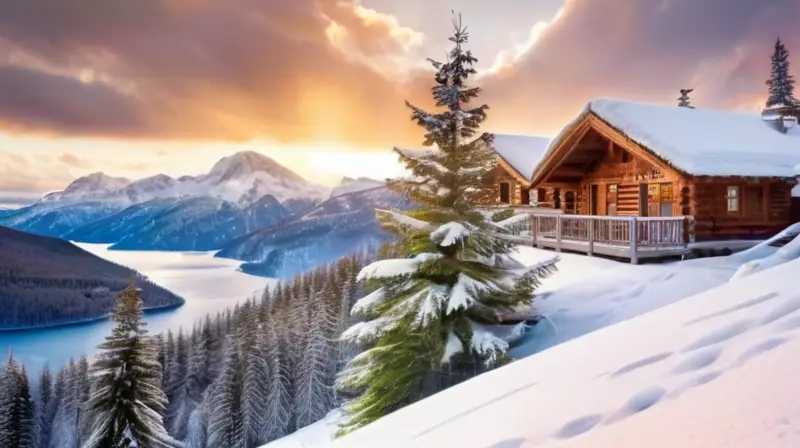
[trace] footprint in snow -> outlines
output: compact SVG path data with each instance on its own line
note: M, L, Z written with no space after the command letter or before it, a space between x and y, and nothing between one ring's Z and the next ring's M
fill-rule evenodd
M788 332L800 329L800 316L794 316L789 318L781 320L773 325L773 330L778 333Z
M784 344L789 341L792 337L777 337L769 339L763 341L750 347L743 352L732 365L733 368L740 367L742 366L751 360L776 348Z
M554 436L554 437L561 439L567 439L575 437L589 431L599 424L602 420L603 416L599 414L590 414L567 422Z
M512 439L507 439L499 442L485 448L520 448L526 441L526 439L520 438L510 438Z
M710 347L691 354L673 368L672 373L677 374L683 374L700 370L713 364L719 357L722 353L722 348L718 347Z
M604 421L604 425L609 425L644 411L650 408L656 404L666 395L666 391L663 387L657 386L652 386L642 390L630 397L623 407Z
M726 308L717 312L705 315L687 322L683 325L687 326L717 317L723 316L734 312L749 308L773 299L779 296L779 293L771 292L746 301L734 306Z
M668 358L674 354L671 352L662 352L633 362L620 368L610 375L613 377L618 377L639 369L655 364Z
M782 319L800 310L800 296L797 296L781 303L764 316L759 322L760 325L767 325Z
M673 399L678 397L688 390L704 385L720 377L724 373L721 371L709 371L711 372L706 372L691 378L683 384L668 394L667 398Z
M676 274L676 272L668 272L660 277L660 280L663 281L668 281L672 279Z
M686 352L690 352L721 343L734 338L746 332L754 326L753 320L741 320L716 329L702 337L699 338L687 346L681 351Z

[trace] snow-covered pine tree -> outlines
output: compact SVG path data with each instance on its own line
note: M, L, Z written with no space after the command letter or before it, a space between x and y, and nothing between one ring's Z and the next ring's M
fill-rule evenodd
M64 402L66 390L66 369L62 368L57 372L56 377L53 383L53 392L51 397L45 410L45 425L46 431L41 433L41 448L46 448L52 446L51 442L52 436L56 430L56 419Z
M76 401L75 420L79 430L87 430L87 428L81 428L80 425L84 411L85 405L90 398L92 386L90 376L90 368L88 360L86 356L81 356L76 365L73 378ZM88 434L82 432L79 441L85 440Z
M242 408L242 388L243 384L242 365L237 342L233 336L229 338L233 340L227 341L224 360L221 372L210 389L207 399L208 408L212 410L210 414L207 429L207 448L249 448L245 445L246 435L243 427Z
M39 396L37 410L37 447L46 448L48 444L50 430L52 422L49 411L53 402L56 398L54 389L53 378L48 364L45 364L40 371L39 380Z
M206 431L208 423L208 410L205 406L201 406L193 411L188 420L187 434L185 440L185 448L207 448L207 436Z
M437 147L421 153L396 149L400 159L415 178L390 182L392 190L406 194L422 208L406 214L388 211L379 212L378 217L384 227L402 236L403 250L411 254L411 258L382 260L371 264L361 270L358 277L377 289L356 303L352 312L364 312L369 319L348 329L342 337L369 344L370 348L352 359L336 381L339 389L363 392L343 407L349 418L341 427L340 435L365 425L420 398L437 372L456 355L493 367L507 360L508 343L490 332L490 325L503 323L504 312L532 305L534 288L540 278L554 270L555 262L526 268L510 256L516 246L506 237L508 230L500 223L493 223L476 208L481 198L491 193L492 186L486 180L497 165L489 134L477 135L479 125L486 117L487 105L467 106L480 94L480 88L466 86L467 77L476 73L473 64L478 61L465 47L469 35L458 17L454 20L453 48L446 63L431 61L436 70L433 97L441 112L431 113L407 103L414 120L426 130L425 145Z
M174 414L171 412L169 433L180 440L186 438L190 418L195 410L201 406L204 394L211 382L210 376L208 372L208 359L207 350L202 338L198 336L190 338L196 341L189 350L187 371L179 389L176 393L177 402L174 407ZM199 332L195 330L193 334Z
M271 317L262 324L266 332L267 344L266 342L269 366L269 392L267 400L268 405L264 410L264 419L267 423L264 432L264 441L268 442L284 436L288 434L292 416L292 397L288 386L291 381L286 351L281 345L283 341L280 336L276 325L277 321Z
M794 96L794 91L795 81L789 70L789 53L784 44L778 37L771 59L772 64L770 77L766 82L769 94L766 104L767 107L780 106L788 106L797 105L797 100Z
M274 298L272 294L270 285L267 285L264 289L262 295L259 307L259 320L262 322L266 320L268 314L272 313L275 307Z
M162 366L163 375L162 380L162 387L169 399L169 394L166 392L171 390L173 386L172 375L175 369L175 362L176 348L174 336L171 330L168 330L165 338L164 347L164 363Z
M265 420L265 410L267 409L270 390L269 342L264 324L258 324L254 329L254 343L247 353L242 394L242 424L246 439L246 446L256 446L266 442L265 427L270 423Z
M3 368L3 374L0 383L0 446L4 447L25 448L34 448L36 439L35 408L31 395L26 371L16 360L10 352L9 356Z
M680 96L678 99L679 103L678 106L681 107L691 108L693 109L695 108L691 105L690 100L689 94L694 91L692 90L694 89L681 89L680 92Z
M75 448L79 446L78 408L80 404L78 401L78 393L76 377L77 364L75 363L74 359L70 359L67 365L59 373L56 384L62 383L61 391L62 389L61 397L53 421L49 446L53 448Z
M334 339L337 327L336 317L328 303L325 295L330 293L335 286L331 284L327 288L317 292L310 299L313 312L307 343L295 374L294 409L296 416L296 424L298 429L309 425L321 419L332 409L334 402L334 396L332 388L336 357L336 347Z
M89 427L88 436L83 444L84 448L148 446L178 447L183 445L170 437L163 425L162 416L168 400L160 388L161 378L161 367L157 362L157 348L153 339L147 335L142 317L142 304L139 291L133 282L119 294L113 317L114 327L104 343L98 347L102 350L91 368L95 383L84 414L85 422Z
M38 432L36 414L36 405L32 397L28 373L24 366L21 366L18 375L18 383L15 405L15 412L19 419L20 432L19 433L19 442L15 445L9 445L19 448L33 448L37 447L37 440Z

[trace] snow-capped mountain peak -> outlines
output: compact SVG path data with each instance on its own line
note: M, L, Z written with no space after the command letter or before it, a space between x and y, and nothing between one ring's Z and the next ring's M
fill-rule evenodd
M118 177L109 176L101 172L97 172L78 178L68 185L64 190L55 192L49 193L42 198L42 201L52 201L81 200L105 197L120 189L125 187L131 183L129 179Z
M254 151L243 151L223 158L216 163L205 177L220 183L232 180L246 178L256 173L265 173L270 174L276 177L298 182L306 182L305 179L266 156Z
M208 174L196 178L198 186L209 191L209 195L235 203L250 203L268 194L273 196L281 202L288 199L305 198L322 199L329 190L324 187L312 183L265 155L252 151L243 151L223 158L214 165Z

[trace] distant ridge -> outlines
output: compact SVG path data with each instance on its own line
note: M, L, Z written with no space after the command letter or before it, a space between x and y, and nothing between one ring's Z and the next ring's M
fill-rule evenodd
M60 325L95 319L104 317L113 309L116 293L124 289L132 278L136 278L137 286L142 289L142 297L145 308L157 308L179 306L183 304L182 298L142 277L135 271L100 258L64 240L31 234L0 226L0 310L0 330Z

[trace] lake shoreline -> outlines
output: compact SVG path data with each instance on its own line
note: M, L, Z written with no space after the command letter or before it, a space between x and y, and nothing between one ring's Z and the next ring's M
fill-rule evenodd
M0 333L4 334L13 333L22 333L30 331L36 331L46 329L53 329L67 327L72 327L92 324L110 319L113 313L109 313L105 315L96 317L73 320L71 321L14 328L0 327ZM143 309L143 314L147 315L170 311L174 310L186 304L183 298L179 303L146 308Z

